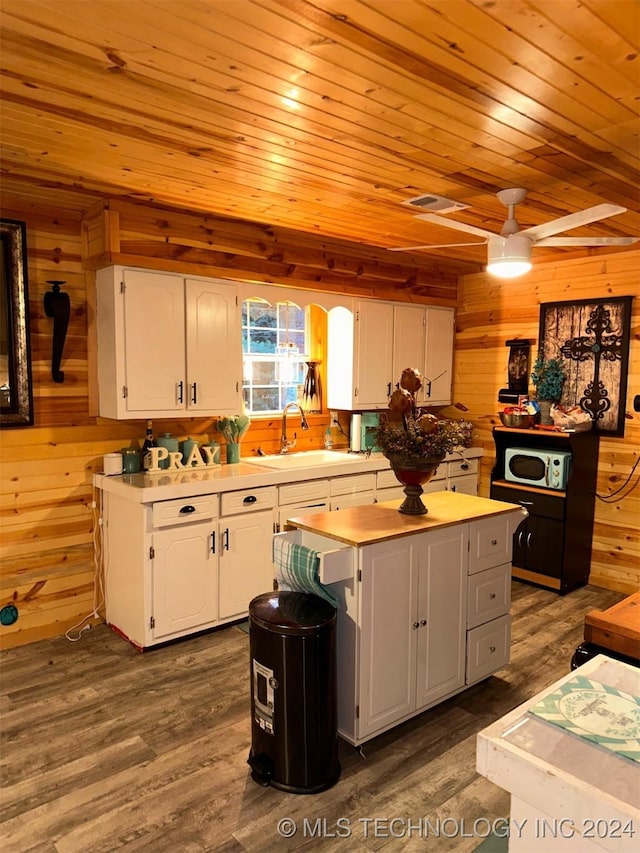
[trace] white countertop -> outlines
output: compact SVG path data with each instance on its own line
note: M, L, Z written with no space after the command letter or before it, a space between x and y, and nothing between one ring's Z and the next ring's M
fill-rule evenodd
M384 470L390 467L388 459L381 453L373 453L368 457L364 454L336 450L336 464L327 463L305 467L298 466L288 469L274 469L260 465L256 456L256 463L240 461L236 464L223 464L205 468L166 470L151 474L146 473L114 475L94 474L94 484L100 489L138 503L143 503L267 486ZM483 456L483 450L478 447L473 447L447 455L443 462L460 460L461 455L468 459ZM303 451L295 456L304 456Z

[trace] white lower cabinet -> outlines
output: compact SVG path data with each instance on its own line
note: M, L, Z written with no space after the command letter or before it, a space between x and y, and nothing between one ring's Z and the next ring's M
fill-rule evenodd
M360 741L401 721L464 685L465 659L467 526L461 525L432 533L401 538L362 548L359 669L359 698L356 718L346 723Z
M154 533L152 537L152 605L151 630L155 641L208 627L216 623L218 617L216 571L217 558L214 552L215 531L210 521L184 525L176 529L168 527Z
M131 502L112 494L105 495L103 511L106 622L141 649L241 618L247 614L249 601L255 596L272 588L271 542L274 529L275 486L248 491L224 493L219 500L218 495L160 501L145 505ZM223 512L219 518L219 502Z

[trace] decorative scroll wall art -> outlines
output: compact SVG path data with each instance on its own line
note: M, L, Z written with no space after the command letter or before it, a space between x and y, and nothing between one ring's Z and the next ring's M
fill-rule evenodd
M563 390L562 405L579 405L593 417L596 431L612 436L623 436L624 432L632 296L613 299L594 299L569 302L542 303L540 307L539 346L544 349L545 358L561 358L567 376Z

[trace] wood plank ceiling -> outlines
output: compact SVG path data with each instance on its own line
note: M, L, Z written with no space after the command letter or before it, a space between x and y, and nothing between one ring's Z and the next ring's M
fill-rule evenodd
M308 0L42 0L3 0L1 12L2 86L2 177L5 192L44 197L73 190L81 197L122 196L342 238L382 248L470 241L475 239L416 219L402 201L424 193L437 193L470 206L449 216L498 232L507 212L493 193L509 186L527 187L530 196L517 212L523 228L606 201L626 206L629 212L572 232L568 235L640 235L638 186L639 8L635 0ZM421 251L423 263L442 261L462 273L483 268L484 245ZM534 258L560 257L564 249L536 248Z

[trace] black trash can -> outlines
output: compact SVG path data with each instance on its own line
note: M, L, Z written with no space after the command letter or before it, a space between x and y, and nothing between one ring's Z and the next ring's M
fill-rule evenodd
M254 781L292 793L316 793L331 787L339 779L340 767L338 758L335 637L336 609L319 596L298 592L280 591L258 595L249 605L252 744L248 760Z

